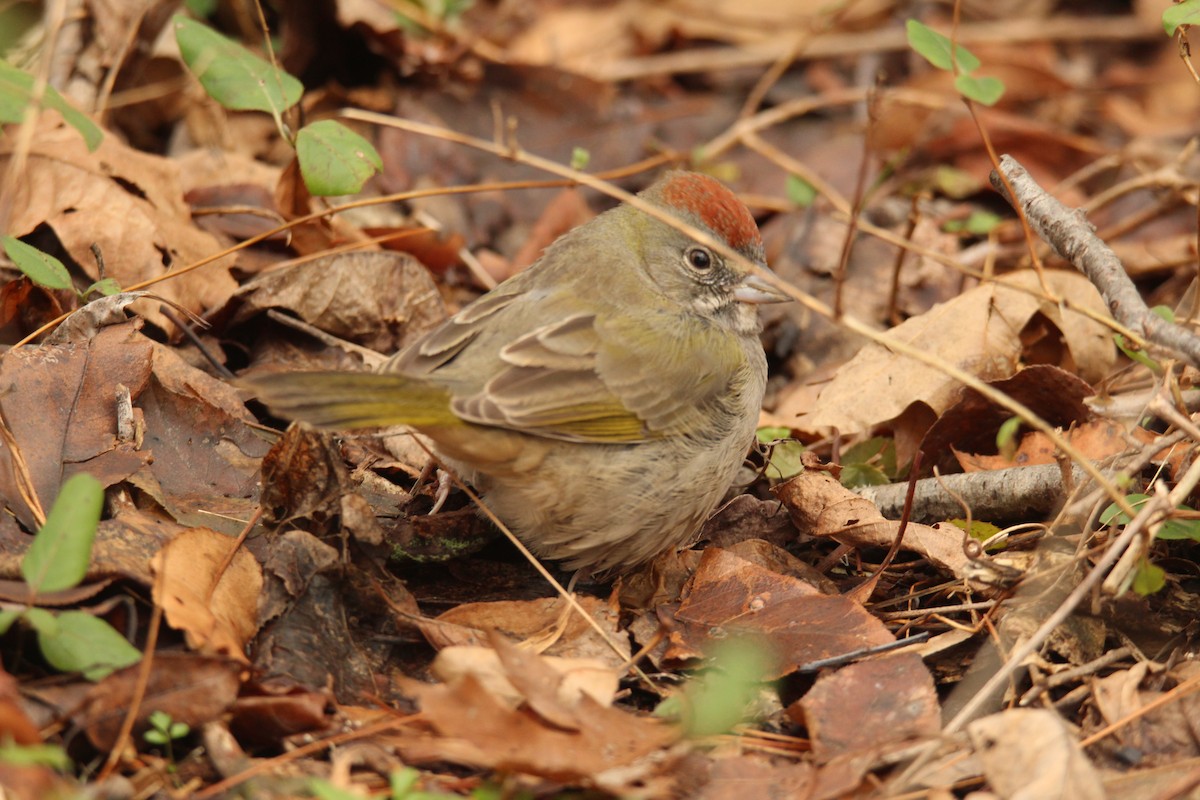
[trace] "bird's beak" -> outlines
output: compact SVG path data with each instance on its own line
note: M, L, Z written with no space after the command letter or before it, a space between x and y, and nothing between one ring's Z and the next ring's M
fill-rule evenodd
M737 301L750 304L764 304L790 301L791 298L768 283L757 275L751 274L746 276L734 290L733 295Z

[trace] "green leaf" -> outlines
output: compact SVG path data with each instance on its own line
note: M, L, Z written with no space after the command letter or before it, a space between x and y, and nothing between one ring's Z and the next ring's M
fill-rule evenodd
M1099 521L1101 525L1122 525L1130 523L1131 519L1116 503L1112 503L1100 514ZM1127 503L1136 511L1150 499L1150 495L1139 493L1131 493L1126 496Z
M1173 323L1175 322L1175 317L1173 309L1171 307L1164 305L1158 305L1150 309L1152 313L1153 313L1161 318L1165 321Z
M1016 438L1022 423L1021 418L1015 416L1007 419L999 428L996 435L997 448L999 452L1006 460L1010 461L1014 458L1017 448Z
M68 270L60 260L12 236L4 236L1 240L7 254L20 271L36 284L49 289L62 290L73 288Z
M72 761L60 746L51 744L17 745L10 738L6 737L0 740L0 763L16 766L48 767L64 772L70 771L72 765Z
M1001 531L999 527L991 523L973 520L968 524L966 519L956 518L947 521L951 524L963 530L972 538L980 542L986 541ZM1005 545L1001 542L990 546L988 550L1003 550Z
M58 619L53 613L41 608L32 607L24 610L22 617L26 623L40 635L51 636L57 636L59 629Z
M58 630L55 635L38 634L39 646L48 663L60 671L81 673L87 680L98 681L118 669L137 663L141 658L141 653L105 621L83 611L66 611L57 615Z
M357 193L368 178L382 169L382 160L375 148L364 138L335 120L325 120L308 125L299 132L296 143L297 155L305 184L311 194L318 196L343 195Z
M83 580L91 555L91 550L103 503L103 487L97 479L86 473L77 473L63 484L45 523L34 538L22 561L21 568L23 577L35 593L53 592L74 587Z
M768 655L759 647L747 641L724 642L714 654L711 668L687 684L684 690L684 705L690 713L684 714L688 737L705 737L727 732L746 718L748 706L763 685L763 679L770 667Z
M16 609L0 609L0 636L4 635L11 627L14 622L22 616L21 611Z
M1200 541L1200 520L1188 519L1167 519L1159 528L1155 538L1165 540L1191 540ZM1100 525L1124 525L1130 523L1132 519L1114 503L1106 507L1099 517ZM1136 511L1150 499L1149 495L1138 493L1132 493L1126 496L1126 500ZM1180 504L1177 509L1182 511L1193 512L1189 506Z
M865 463L856 463L854 464L844 464L840 477L840 482L844 487L852 489L867 486L878 486L887 485L891 481L885 472L877 466Z
M20 123L24 118L26 111L33 103L33 91L35 82L33 76L0 59L0 123ZM90 119L72 106L52 87L46 86L41 105L58 111L69 125L79 132L90 152L95 151L103 139L103 132Z
M409 797L420 778L420 773L412 767L406 767L399 770L393 770L389 775L390 800L404 800Z
M766 471L768 477L777 480L789 478L803 471L802 455L805 449L801 443L789 438L792 432L789 428L778 426L767 426L757 430L756 435L760 443L770 446Z
M951 39L916 20L910 19L906 22L907 39L911 48L937 68L948 71L953 71L953 63L951 57ZM961 45L956 45L955 50L959 71L965 73L972 72L980 66L980 61L969 51Z
M811 206L817 195L815 187L804 179L794 174L787 174L785 181L785 193L790 202L798 207L805 208Z
M318 778L310 778L307 787L312 796L322 800L362 800L362 796L356 792L337 787L328 781Z
M991 212L975 210L964 220L950 220L943 227L946 232L963 232L978 236L986 235L999 225L1002 220L999 216Z
M1163 540L1187 540L1200 541L1200 520L1178 519L1167 519L1159 528L1155 538ZM1180 510L1191 510L1184 506L1180 506Z
M578 146L574 146L572 153L570 163L571 168L578 171L585 170L590 162L590 152L585 148Z
M1165 577L1165 571L1147 560L1143 559L1139 564L1133 576L1131 587L1138 595L1145 596L1156 593L1165 587L1166 582Z
M1200 24L1200 0L1185 0L1184 2L1169 6L1162 13L1162 21L1165 32L1169 36L1173 36L1180 26Z
M967 74L960 74L955 79L954 83L955 87L964 97L987 106L993 106L1003 95L1006 88L1003 82L999 78L984 76L975 76Z
M120 284L114 278L104 278L92 284L84 290L83 295L86 298L94 293L104 296L110 296L118 294L122 291Z
M240 45L202 24L177 14L173 19L178 44L185 63L201 83L208 95L228 109L265 111L277 117L285 110L298 102L303 92L303 86L299 80L248 51Z
M888 437L874 437L847 448L841 456L842 471L840 477L841 484L848 488L856 488L864 486L885 485L899 476L896 461L896 454L894 440Z
M933 185L939 192L953 199L964 199L980 191L984 185L980 179L968 172L948 165L941 165L936 168L933 177Z
M1143 351L1129 344L1127 340L1122 334L1117 333L1113 334L1114 342L1124 355L1131 360L1144 366L1156 375L1163 373L1163 367L1154 359L1149 356Z

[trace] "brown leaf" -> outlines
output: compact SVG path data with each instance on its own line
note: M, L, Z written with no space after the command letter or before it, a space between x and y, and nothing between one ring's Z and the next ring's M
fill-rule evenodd
M794 763L770 760L763 756L751 754L732 757L720 757L712 759L706 782L700 791L693 795L696 800L746 800L751 797L763 800L791 800L795 798L810 798L815 787L817 769L813 764L805 762Z
M155 654L148 684L138 710L135 736L145 730L149 715L158 710L170 715L173 720L196 728L221 716L233 703L237 693L242 667L236 661L193 654L163 652ZM134 665L113 673L92 687L87 694L83 709L76 719L94 746L101 751L111 750L134 696L139 680L140 665Z
M559 598L542 598L529 601L503 601L462 604L438 616L435 621L440 624L448 623L482 632L496 631L514 640L522 641L555 630L563 614L564 602ZM616 628L616 616L612 608L597 598L580 596L577 601L609 634L622 651L619 656L604 642L589 624L573 611L566 616L563 630L545 654L575 658L594 658L611 665L622 663L630 654L627 635ZM486 636L471 642L457 641L452 643L486 644Z
M351 490L349 474L339 452L333 447L331 435L318 432L309 427L292 424L261 460L262 488L260 501L267 521L277 523L320 515L324 516L336 511L344 494Z
M230 729L242 744L248 747L270 747L278 745L280 740L300 733L318 732L328 728L330 719L326 712L332 698L326 692L309 690L295 685L252 682L244 686L231 711Z
M263 582L259 564L247 550L238 549L223 574L217 573L236 542L232 538L208 529L194 528L176 537L155 556L151 566L162 579L155 582L154 601L163 607L168 622L175 628L183 630L191 647L207 653L217 653L246 662L244 649L257 629L256 606Z
M435 730L447 739L447 758L476 766L534 775L568 783L595 779L607 771L632 764L676 740L679 734L674 728L655 720L641 718L624 711L601 706L585 695L581 696L576 712L578 730L563 730L547 724L533 712L510 709L498 701L473 677L469 675L452 686L440 685L419 689L419 701L423 712ZM453 740L463 740L477 749L473 756L456 747Z
M84 470L108 486L123 480L150 460L150 452L116 440L116 386L123 383L135 397L148 382L151 343L138 333L139 323L131 322L103 329L89 342L25 347L8 352L0 362L0 382L7 388L0 400L0 405L29 471L32 486L43 509L50 509L63 479ZM37 526L18 486L9 447L0 439L0 491L6 504L30 530Z
M1052 710L1013 708L972 722L968 727L968 733L983 764L985 777L1000 797L1023 798L1057 797L1066 800L1101 800L1107 796L1098 773L1058 714Z
M778 678L811 661L852 652L870 646L891 643L894 639L883 624L858 604L841 596L826 596L802 581L767 570L719 548L707 548L674 617L680 626L672 633L668 658L687 659L702 656L717 639L743 638L775 656L775 669L763 679Z
M383 251L346 253L322 256L288 268L267 273L244 286L235 297L242 303L233 321L233 325L272 308L287 310L306 322L329 333L383 353L390 353L400 349L443 321L447 315L439 293L427 270L410 255Z
M847 489L826 473L808 470L774 489L774 493L787 507L796 526L802 531L814 536L826 536L856 548L875 547L889 548L899 532L899 522L885 519L872 503ZM918 553L927 558L940 569L958 577L966 577L970 563L962 547L964 535L962 531L951 526L935 527L910 522L904 532L902 549Z
M1040 298L1036 274L1026 270L977 287L890 330L887 336L930 353L984 380L1011 376L1029 349L1021 333L1048 320L1056 326L1066 347L1059 347L1054 362L1090 381L1104 377L1116 358L1109 330L1076 311L1063 309ZM957 400L959 383L937 368L896 353L884 346L872 342L840 369L798 425L808 431L833 427L845 434L865 432L896 419L911 406L923 405L939 414ZM1072 303L1104 316L1108 313L1096 289L1082 276L1073 272L1048 271L1047 282L1061 296L1072 297Z
M908 653L890 655L852 664L820 676L811 690L787 711L794 717L799 710L810 735L814 754L821 763L857 751L879 752L882 748L910 739L936 736L941 728L940 708L933 679L919 655Z
M215 238L193 226L189 210L183 200L176 163L168 159L129 148L115 136L105 136L95 153L88 152L76 131L63 123L56 113L44 113L31 142L24 174L8 199L8 233L21 237L43 223L50 226L76 264L94 281L101 277L91 247L96 244L105 259L105 274L124 288L210 256L221 250ZM230 256L156 286L155 292L198 315L224 304L236 286L229 272L235 258ZM160 313L157 303L141 303L138 310L161 329L172 330L175 326ZM0 168L6 168L13 145L12 135L0 139Z
M144 412L146 430L144 447L152 452L154 461L129 480L152 497L177 520L186 524L219 527L226 533L236 534L257 508L259 460L271 446L253 430L254 421L235 388L187 364L175 350L154 343L151 380L135 402Z
M611 666L594 659L572 659L540 655L531 650L515 647L497 634L489 637L494 647L454 646L441 649L430 666L430 672L443 683L452 684L469 674L477 680L497 699L514 709L526 702L546 721L566 730L579 729L573 710L581 694L586 694L601 705L611 706L618 689L620 677ZM495 648L496 640L506 643ZM501 647L508 651L502 656Z
M942 414L925 435L920 448L927 456L922 465L922 476L931 475L936 467L945 473L955 471L957 464L950 447L968 454L992 454L997 452L996 435L1002 425L1013 416L1011 411L996 404L973 389L964 387L959 400ZM1028 366L1009 379L992 382L991 386L1025 405L1053 426L1065 429L1092 416L1083 399L1095 393L1090 385L1076 376L1056 366Z

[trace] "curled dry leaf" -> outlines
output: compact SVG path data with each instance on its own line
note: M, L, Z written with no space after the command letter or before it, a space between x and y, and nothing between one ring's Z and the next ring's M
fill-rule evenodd
M569 712L560 709L572 709L584 694L604 706L612 705L619 683L619 676L612 667L596 659L565 658L539 655L529 650L515 647L495 635L491 637L494 647L451 646L440 651L430 667L432 674L444 683L452 683L471 674L495 697L515 709L523 702L529 702L543 718L566 729L576 729ZM497 639L505 642L498 647L494 646Z
M465 603L442 614L421 629L433 646L439 648L452 644L486 644L487 638L484 632L496 631L519 641L552 641L545 653L564 657L596 659L612 666L622 663L630 654L627 634L617 631L615 610L597 598L582 596L577 601L609 634L623 652L619 655L573 610L564 615L564 602L559 598L544 598L527 601L506 601Z
M115 400L117 383L128 387L135 396L149 383L152 343L138 332L140 322L130 322L101 329L91 341L40 345L11 350L0 361L0 382L5 388L0 404L16 445L28 469L33 489L43 509L48 509L59 492L60 483L75 472L85 470L107 486L122 481L151 460L149 452L116 440ZM0 441L0 498L29 530L38 528L17 478L9 443Z
M203 528L194 528L176 537L155 556L151 566L161 578L155 582L154 601L163 607L168 623L184 632L190 647L205 653L215 653L246 661L244 648L257 630L256 610L263 583L261 569L249 551L238 549L222 575L218 571L234 546L234 538Z
M795 524L802 532L815 536L825 536L852 547L890 547L899 530L899 522L885 519L871 502L847 489L827 474L809 470L775 488L775 494L787 507ZM905 531L902 549L923 555L939 569L960 578L968 578L970 563L963 549L964 531L952 526L933 527L911 522Z
M1002 797L1027 799L1054 797L1076 800L1100 800L1107 796L1098 772L1085 755L1069 729L1056 712L1046 709L1024 709L1014 708L974 721L968 728L968 734L983 765L983 771L991 787Z
M236 294L241 303L233 324L272 308L290 311L304 321L324 331L383 353L399 350L444 320L446 313L441 296L427 270L413 257L403 253L383 251L345 253L322 256L288 268L268 273L249 283Z
M1055 363L1092 383L1107 374L1116 357L1110 331L1077 311L1067 310L1042 298L1036 274L1025 270L975 288L893 328L886 336L931 354L986 381L1010 377L1033 350L1027 334L1037 335L1036 350L1039 363ZM865 432L896 419L917 403L939 414L956 401L960 383L939 369L872 342L841 369L821 393L814 407L798 422L800 427L811 430L835 428L844 434ZM1108 313L1097 291L1083 276L1072 272L1056 271L1046 273L1047 284L1061 297L1070 297L1073 306L1086 308L1104 317ZM1044 319L1058 329L1053 333L1045 330Z
M63 124L57 114L48 112L39 120L37 133L31 138L23 180L17 181L6 206L12 211L5 231L21 237L44 223L52 229L72 259L93 282L101 277L91 248L95 245L104 256L105 275L125 288L220 252L218 240L194 226L180 186L178 166L170 159L136 150L107 135L95 152L88 152L76 131ZM223 305L237 286L229 271L235 260L231 255L204 269L186 273L156 286L155 292L198 315ZM174 327L152 302L139 304L139 312L159 327L170 330ZM5 167L12 151L14 139L0 137L0 169Z
M474 676L467 675L452 685L414 686L424 717L440 736L437 740L420 742L425 756L473 766L534 775L565 783L592 782L602 784L611 791L619 791L612 778L636 781L643 777L635 767L642 766L648 771L655 769L654 754L676 740L680 734L674 727L621 710L602 706L583 694L573 712L574 729L565 730L526 709L513 709L496 699Z

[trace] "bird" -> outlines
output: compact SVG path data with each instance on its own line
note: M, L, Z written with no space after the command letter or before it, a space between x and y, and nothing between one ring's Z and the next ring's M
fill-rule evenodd
M622 203L560 236L533 264L474 301L371 372L280 372L242 381L275 415L338 431L404 425L427 435L439 460L481 491L484 504L534 553L586 576L612 576L629 572L663 552L688 546L728 491L753 442L768 373L757 306L790 299L754 270L631 204ZM701 173L673 169L637 197L722 243L759 269L767 270L760 231L749 209L721 181Z

